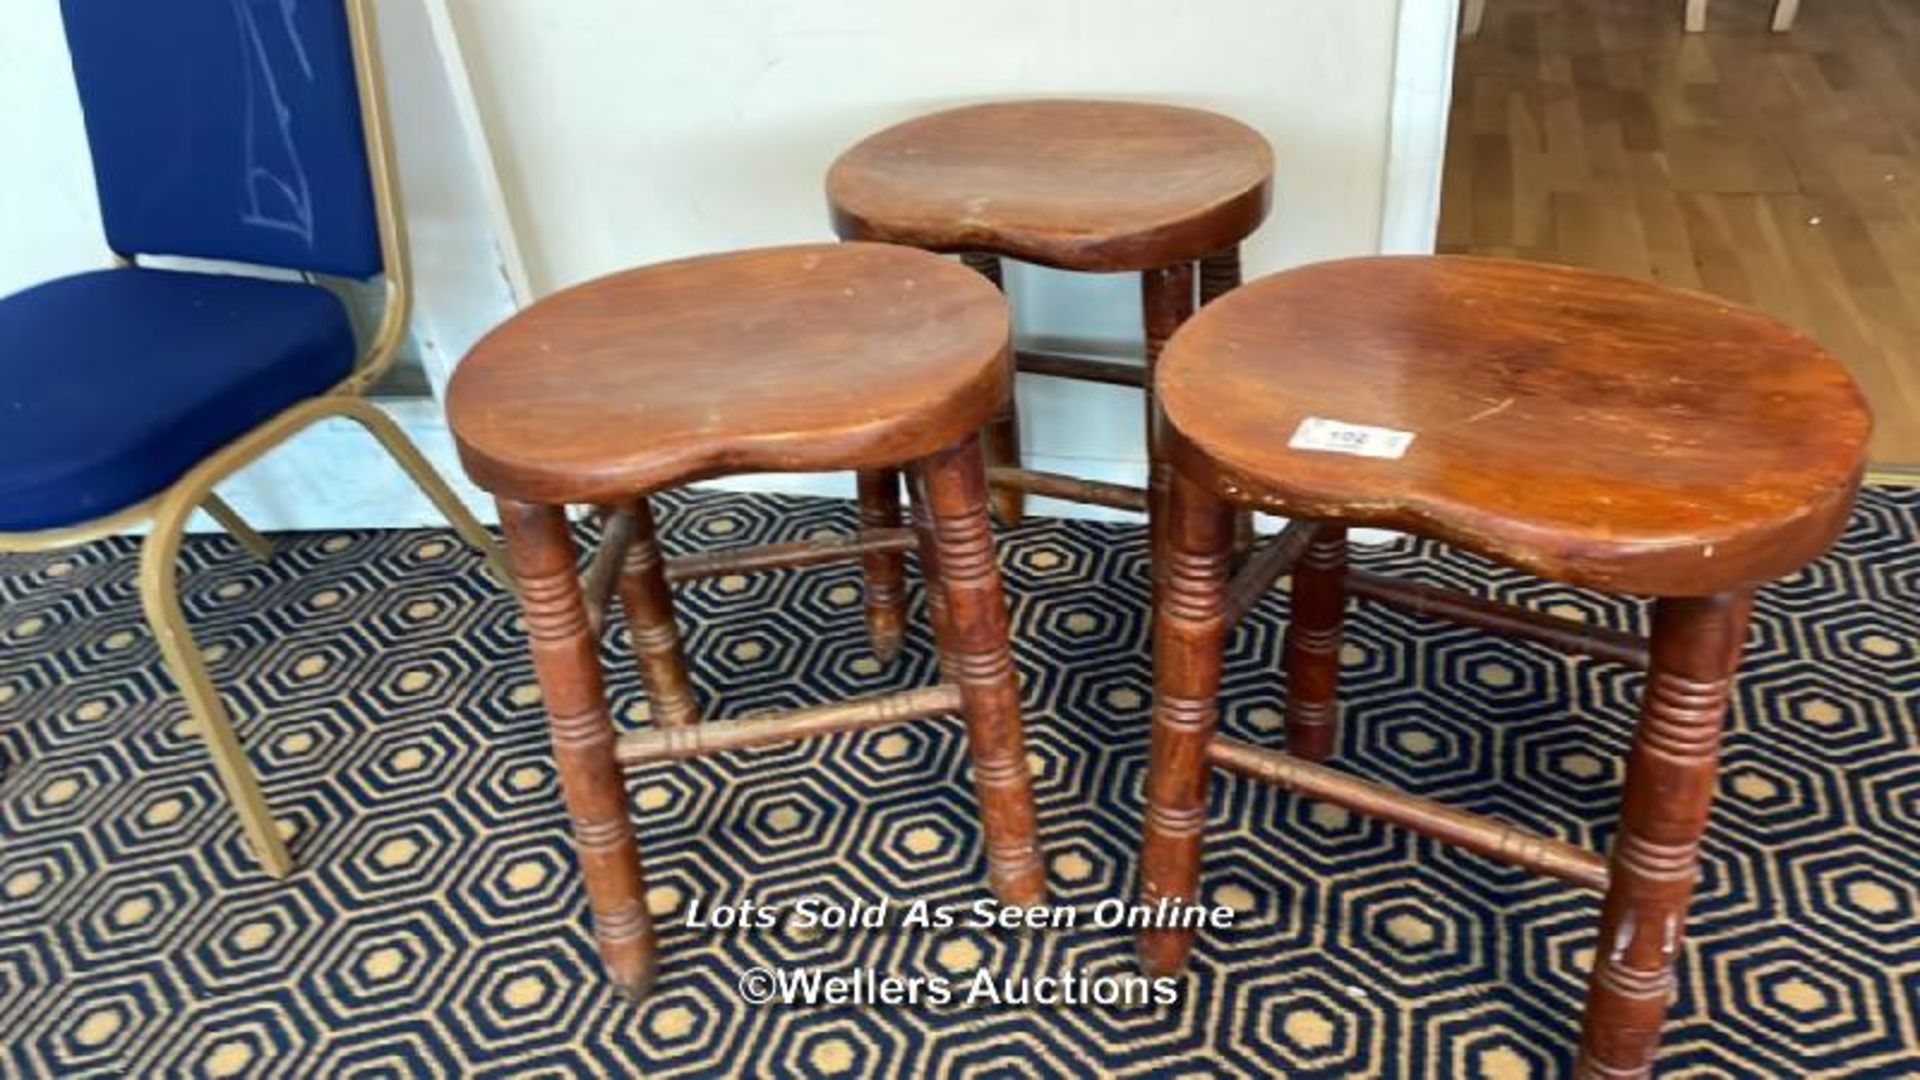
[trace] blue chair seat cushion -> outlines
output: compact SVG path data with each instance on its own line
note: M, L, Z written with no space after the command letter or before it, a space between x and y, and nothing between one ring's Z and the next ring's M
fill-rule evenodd
M30 531L76 525L130 507L164 490L206 457L291 405L323 393L350 373L356 353L351 325L340 299L319 286L214 274L126 268L59 278L0 300L0 532Z

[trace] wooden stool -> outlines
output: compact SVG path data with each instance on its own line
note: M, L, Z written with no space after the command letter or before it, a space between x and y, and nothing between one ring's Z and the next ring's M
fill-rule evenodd
M1580 1076L1646 1076L1676 983L1673 973L1714 783L1721 726L1756 584L1793 572L1822 553L1844 526L1862 470L1870 417L1850 377L1820 346L1766 317L1708 297L1590 272L1466 258L1371 258L1327 264L1269 277L1237 291L1191 321L1165 351L1157 376L1171 467L1167 572L1156 623L1156 693L1141 882L1146 903L1195 897L1210 765L1280 785L1605 894L1582 1037ZM1352 778L1315 763L1334 747L1346 526L1377 525L1435 537L1554 581L1654 598L1649 686L1628 760L1621 826L1609 859L1551 838ZM1215 735L1223 644L1231 624L1225 571L1232 506L1249 506L1319 522L1295 579L1288 642L1287 754ZM1139 938L1144 965L1157 974L1182 967L1192 932L1150 931ZM1392 437L1309 439L1309 417L1410 433L1401 454ZM1502 622L1486 603L1432 610L1539 637L1535 624ZM1586 640L1568 634L1549 642L1577 650ZM1332 445L1379 455L1321 452Z
M1144 367L1095 358L1028 351L1016 353L1018 371L1145 389L1149 461L1155 461L1151 370L1165 342L1194 309L1196 261L1202 304L1240 284L1239 243L1259 226L1269 209L1273 162L1270 147L1258 133L1235 120L1193 109L1137 103L1053 100L969 106L918 118L874 134L839 157L828 174L827 189L835 231L846 240L877 240L955 254L1000 286L1002 257L1080 272L1140 272L1146 339ZM1137 489L1022 468L1016 407L1013 396L984 432L996 513L1006 525L1020 522L1026 493L1139 511L1146 510L1148 494ZM1164 486L1164 470L1155 464L1152 483ZM867 484L883 490L891 481L878 477Z
M880 244L780 248L685 260L612 275L550 296L506 322L477 345L451 381L448 409L463 463L474 481L497 497L604 963L621 990L638 997L654 977L654 935L622 779L623 769L960 711L966 718L993 890L1004 904L1035 905L1046 895L1004 601L990 538L978 430L1010 392L1009 329L1003 299L968 269L922 252ZM675 579L901 549L918 540L944 682L854 703L700 725L672 614L667 585ZM790 545L674 560L660 558L645 496L673 485L738 472L903 468L914 474L915 531L884 527L837 546ZM616 736L605 704L594 629L563 508L580 503L622 506L633 526L617 577L654 723L650 729Z

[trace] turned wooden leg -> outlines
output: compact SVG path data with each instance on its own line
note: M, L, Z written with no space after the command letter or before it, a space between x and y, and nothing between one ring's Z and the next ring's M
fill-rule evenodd
M905 619L904 556L896 551L862 553L862 568L865 590L865 617L872 650L883 663L891 662L899 654L904 637ZM897 529L903 524L900 497L901 475L896 469L862 471L857 474L859 519L862 529Z
M1593 971L1590 977L1577 1076L1588 1078L1650 1077L1663 1022L1676 990L1674 970L1683 939L1684 923L1697 873L1699 849L1715 787L1721 734L1732 680L1745 639L1752 594L1742 593L1710 597L1660 600L1655 607L1651 643L1652 665L1626 772L1621 825L1610 856L1610 886L1604 903Z
M664 727L682 727L699 723L699 712L674 618L664 564L658 549L655 524L648 501L642 497L627 506L633 521L632 537L626 549L617 581L618 596L625 613L652 723Z
M1216 726L1224 646L1229 627L1225 607L1232 528L1232 509L1204 489L1175 474L1167 497L1167 574L1154 614L1155 687L1144 837L1140 862L1141 904L1192 903L1197 893L1209 774L1205 753ZM1152 929L1141 931L1137 943L1143 966L1151 976L1172 975L1184 967L1194 938L1192 929Z
M1159 427L1161 422L1154 384L1154 375L1157 361L1167 342L1194 310L1194 266L1190 262L1146 272L1142 275L1142 303L1145 328L1145 375L1144 382L1146 447L1149 467L1149 533L1153 594L1157 598L1162 582L1165 561L1161 556L1165 546L1164 506L1170 473L1159 451Z
M551 740L589 898L595 939L609 975L620 990L634 999L646 993L654 978L654 934L638 850L628 812L622 775L614 756L615 736L606 705L596 646L574 566L575 551L562 508L499 500L500 517L530 639L530 647L549 719Z
M1237 245L1206 257L1200 263L1199 302L1204 307L1242 284L1242 269L1240 251Z
M1039 855L1033 795L1024 742L1018 684L1009 646L1009 619L989 530L984 471L978 439L972 437L926 460L921 467L937 553L937 574L946 598L946 650L963 696L975 782L983 817L990 881L999 900L1010 905L1040 905L1046 897L1045 871Z
M1345 603L1346 527L1321 523L1293 572L1290 619L1284 645L1288 684L1285 743L1290 754L1314 761L1324 760L1334 749L1338 734L1339 706L1337 696L1343 619Z
M1007 400L983 429L983 442L986 459L989 465L1019 468L1022 462L1017 403L1014 390L1010 387ZM1020 488L996 487L990 491L992 512L1005 527L1018 526L1023 519L1026 494ZM960 256L964 264L988 279L995 287L1004 291L1004 283L1000 259L992 255L970 253Z
M943 682L958 683L945 591L940 572L939 546L936 539L925 484L925 469L917 465L910 473L912 519L917 541L928 619L935 637L940 675Z
M1202 259L1200 264L1199 277L1199 305L1204 307L1240 286L1243 278L1240 250L1237 245ZM1239 566L1250 553L1256 540L1253 510L1236 507L1233 546L1235 568Z

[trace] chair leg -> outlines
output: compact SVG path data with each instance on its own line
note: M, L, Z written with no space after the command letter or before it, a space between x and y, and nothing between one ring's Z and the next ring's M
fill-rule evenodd
M690 679L672 607L671 595L656 537L656 525L647 499L639 498L625 508L632 516L632 533L623 556L616 586L627 622L652 722L660 727L686 727L699 723L699 706Z
M484 555L493 574L509 591L515 587L509 567L493 539L401 429L384 411L362 398L333 398L331 411L353 420L372 435L442 513L463 540Z
M1800 5L1800 0L1777 0L1771 24L1772 32L1783 33L1791 30L1795 23Z
M1145 824L1140 862L1141 905L1192 903L1197 893L1210 768L1204 755L1216 727L1224 645L1229 628L1225 608L1232 535L1232 510L1209 492L1176 474L1167 495L1167 573L1154 615L1155 688ZM1175 974L1185 966L1193 940L1193 929L1162 928L1142 930L1137 941L1143 967L1154 977Z
M1046 899L1045 869L1039 853L1035 810L1020 709L1020 692L1010 650L1010 624L989 527L984 468L978 438L972 436L924 461L920 467L938 555L938 575L946 600L947 643L963 699L976 788L980 802L991 886L1001 902L1011 905L1038 905Z
M982 430L984 450L987 463L992 466L1021 467L1022 459L1016 394L1010 389L1008 399ZM1026 493L1018 488L998 487L991 490L990 496L993 513L1004 527L1018 526L1023 521ZM976 253L961 254L962 262L986 278L998 289L1005 290L1001 259L991 255Z
M1686 0L1684 12L1684 30L1689 33L1702 33L1706 28L1708 0Z
M1171 473L1159 450L1161 418L1154 386L1155 365L1170 338L1194 311L1195 268L1191 262L1145 272L1141 280L1143 319L1145 326L1145 365L1144 392L1146 447L1149 469L1149 531L1151 572L1156 601L1163 584L1165 540L1165 502Z
M374 436L437 505L466 540L489 553L490 564L509 587L513 581L484 530L387 415L368 401L343 394L311 399L286 410L196 466L170 489L156 512L153 528L143 546L140 588L145 611L167 663L214 758L215 766L263 868L276 878L288 875L294 867L187 627L178 601L175 563L186 518L201 505L251 549L266 543L214 494L213 487L234 470L317 421L335 416L353 420Z
M191 503L172 503L158 516L142 547L139 586L146 617L158 642L168 670L178 686L201 737L206 741L217 773L241 823L244 834L266 874L285 879L295 867L265 800L257 779L208 674L178 601L176 560L185 522Z
M1199 277L1199 303L1202 308L1241 286L1243 277L1240 248L1236 245L1203 259L1200 264ZM1233 547L1235 569L1239 567L1251 552L1256 540L1253 510L1236 507Z
M1716 779L1722 727L1751 609L1751 593L1700 598L1666 599L1656 604L1651 642L1652 665L1626 772L1621 825L1610 856L1611 882L1603 907L1594 967L1590 977L1577 1076L1599 1078L1650 1076L1664 1018L1677 987L1674 973Z
M270 560L274 552L274 544L256 530L235 510L218 495L209 494L201 506L253 559L264 562Z
M1291 613L1284 644L1288 684L1285 738L1289 754L1319 762L1331 754L1337 742L1339 717L1337 694L1345 598L1346 528L1340 525L1320 524L1293 572Z
M898 552L870 552L862 554L862 568L865 590L865 617L872 650L883 663L891 663L899 654L904 637L905 621L904 556ZM861 471L857 474L859 519L862 529L898 529L902 524L899 471L889 469Z
M607 709L596 644L576 572L574 546L562 508L499 500L500 517L530 639L531 652L549 720L550 737L586 885L599 954L614 984L630 998L641 998L651 986L655 971L655 936L621 771L615 757L615 733Z

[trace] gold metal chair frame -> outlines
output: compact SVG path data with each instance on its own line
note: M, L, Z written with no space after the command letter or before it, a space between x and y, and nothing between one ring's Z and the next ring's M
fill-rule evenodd
M378 328L348 377L321 395L290 407L209 456L157 496L113 514L71 526L31 532L0 533L0 552L44 551L83 544L150 521L152 527L142 546L139 585L145 616L201 735L206 739L216 770L263 870L277 878L287 877L294 865L185 620L176 589L177 557L186 523L196 509L204 509L255 558L270 558L273 546L213 491L214 486L319 420L339 417L356 422L380 443L467 542L485 554L496 578L509 585L512 579L492 539L393 420L364 396L391 366L406 329L410 310L410 284L375 29L367 0L342 0L347 12L384 273L384 307Z

